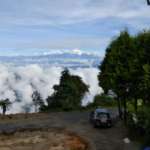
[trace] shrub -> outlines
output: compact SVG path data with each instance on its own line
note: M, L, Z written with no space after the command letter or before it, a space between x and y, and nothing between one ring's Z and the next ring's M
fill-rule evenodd
M143 145L150 146L150 109L146 107L144 107L140 109L137 113L138 114L129 113L128 118L128 125L130 133L136 137L141 137L145 140L142 141Z
M103 95L97 95L94 97L94 101L93 102L88 104L87 107L88 108L95 108L100 106L103 107L111 107L116 106L116 101L112 98L106 95L102 94Z

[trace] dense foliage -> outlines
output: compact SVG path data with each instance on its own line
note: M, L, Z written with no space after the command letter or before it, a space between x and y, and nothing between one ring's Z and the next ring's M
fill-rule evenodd
M127 124L128 122L129 131L130 135L136 139L141 141L145 146L150 146L150 110L149 108L144 106L144 108L139 108L139 109L136 115L134 113L130 112L129 112L128 116L128 120Z
M96 95L93 100L93 102L88 104L86 107L87 109L91 109L99 107L116 107L116 101L114 100L115 99L107 95L103 94L101 95Z
M70 74L69 70L65 69L61 74L60 82L59 85L54 85L53 90L54 88L54 93L50 96L47 99L48 106L47 107L48 110L55 109L66 110L70 110L77 109L81 107L81 101L83 98L86 92L88 92L88 85L85 84L79 76L73 75Z
M99 80L99 85L102 86L106 94L109 90L111 90L116 94L118 102L118 107L121 115L121 110L124 110L124 118L126 121L128 112L127 107L127 103L129 103L133 104L134 108L134 114L135 112L137 118L139 117L139 113L138 106L138 100L141 99L142 103L143 106L147 106L147 107L149 111L150 101L150 31L144 31L134 36L132 36L127 32L129 31L125 31L120 33L120 34L117 38L113 40L107 48L105 57L102 63L99 68L100 72L98 76ZM150 115L149 113L148 116L144 113L142 114L146 116L146 122L150 123L148 119ZM143 125L145 124L144 122Z

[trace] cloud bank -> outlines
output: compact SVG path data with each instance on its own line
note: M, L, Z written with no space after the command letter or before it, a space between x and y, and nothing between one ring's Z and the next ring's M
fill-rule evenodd
M4 99L9 98L12 103L13 103L11 107L9 109L8 113L17 113L29 111L29 112L33 112L34 110L31 97L34 90L37 90L41 95L44 100L50 95L53 93L53 85L59 83L60 74L63 69L64 68L58 67L43 68L37 65L32 65L17 67L6 65L0 64L0 99ZM81 76L84 82L90 86L89 93L86 94L83 100L83 105L87 104L87 103L92 101L94 96L97 94L102 92L102 90L98 85L97 77L98 71L96 68L80 68L76 69L70 69L70 73L78 75Z

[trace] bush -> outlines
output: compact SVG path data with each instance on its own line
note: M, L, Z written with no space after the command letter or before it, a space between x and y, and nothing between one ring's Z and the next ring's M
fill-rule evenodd
M102 94L103 95L97 95L94 97L94 101L93 102L88 104L87 107L88 108L96 108L100 106L101 107L113 107L117 105L115 100L112 98L106 95Z
M144 140L142 140L143 145L148 146L150 146L150 109L146 107L141 108L139 111L138 111L136 115L132 113L128 114L128 124L129 130L132 136L134 135L136 137L140 137Z

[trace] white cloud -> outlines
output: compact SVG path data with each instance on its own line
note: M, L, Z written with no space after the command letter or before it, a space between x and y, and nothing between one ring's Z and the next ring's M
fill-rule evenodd
M83 105L85 105L90 102L92 102L95 95L100 94L103 92L102 88L98 86L98 81L97 76L99 72L99 70L95 68L88 68L82 69L84 68L79 68L75 70L71 70L71 73L76 75L80 75L78 76L82 77L83 81L88 85L90 86L89 89L89 93L86 94L82 102Z
M44 69L37 65L30 65L23 67L17 67L6 65L1 64L0 67L0 99L2 99L9 98L13 103L11 107L10 108L8 113L15 113L24 112L26 107L28 108L29 106L30 111L34 111L34 107L32 105L32 100L31 96L34 90L37 90L41 95L44 100L48 97L47 96L52 94L53 92L53 85L59 83L60 74L63 69L64 68L56 67L52 67ZM83 100L83 104L85 104L92 101L94 96L97 94L102 92L102 90L98 85L97 77L98 71L96 68L85 68L79 69L79 68L75 70L73 69L70 70L72 74L75 74L81 76L84 82L90 86L89 91Z
M84 53L79 49L73 49L72 52L73 54L82 55Z
M150 18L149 13L149 8L150 7L146 6L146 1L140 0L125 0L90 0L84 0L80 1L68 0L60 0L62 1L57 0L53 1L49 0L21 0L23 1L14 0L13 2L9 0L5 0L0 2L1 14L0 16L1 20L1 24L5 24L24 25L49 25L56 26L60 24L69 24L82 22L105 18L110 17L115 17L127 19L131 18L133 19L136 17L144 17Z
M67 48L72 49L76 47L80 49L85 48L94 49L105 49L109 40L116 34L112 31L122 30L126 27L131 28L134 33L145 28L149 28L150 20L150 7L146 5L146 0L80 0L20 0L3 0L5 1L0 0L0 47L3 48L36 48L65 49Z

